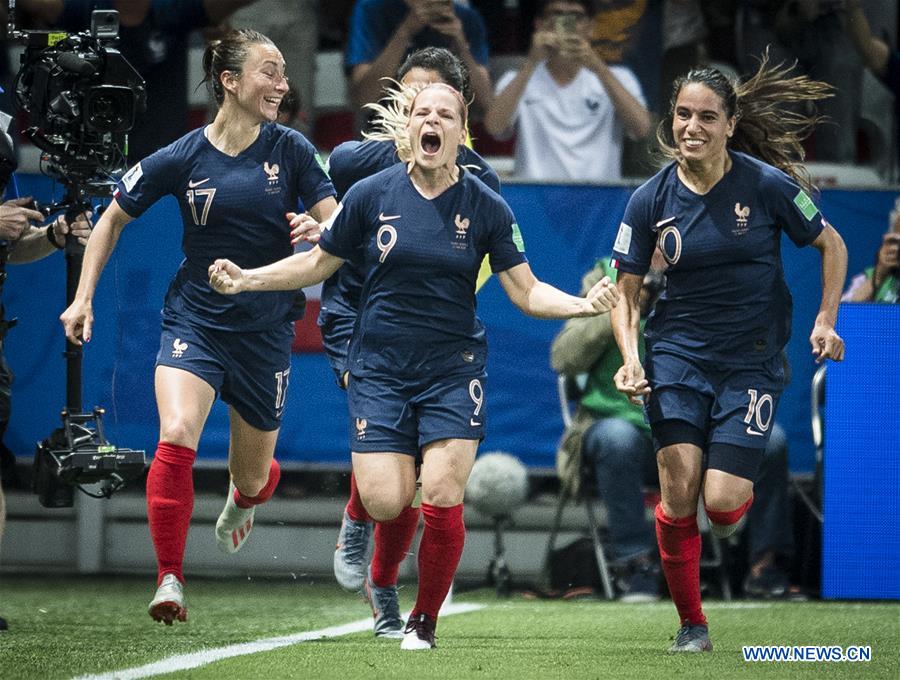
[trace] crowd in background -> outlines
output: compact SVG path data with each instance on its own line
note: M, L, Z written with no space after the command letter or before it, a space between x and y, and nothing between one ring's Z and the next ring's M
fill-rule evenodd
M129 159L136 160L205 120L189 107L188 47L231 27L252 26L272 36L283 52L300 111L292 123L321 147L356 136L364 122L357 114L355 124L342 129L333 113L314 110L316 51L343 50L348 112L373 99L410 50L429 44L448 47L469 66L474 90L472 133L475 149L486 155L515 155L514 175L528 179L614 181L623 176L646 176L653 173L653 129L666 105L673 79L693 66L711 64L736 77L752 71L766 48L773 62L795 63L795 71L834 85L835 93L817 112L827 118L805 145L808 160L871 166L883 180L896 180L897 133L888 102L897 91L896 6L889 0L590 0L579 2L456 0L303 0L21 0L17 5L19 28L87 30L91 8L117 8L121 16L121 49L148 81L150 111L133 133ZM581 166L558 163L538 174L528 147L549 139L551 150L562 144L561 158L575 150L603 160L611 167L584 174ZM548 4L574 9L585 17L570 27L559 13L545 17ZM590 119L582 130L565 97L584 102ZM531 96L555 99L556 110L528 111ZM16 66L2 50L3 86L8 91ZM584 150L579 139L602 137ZM868 69L884 86L883 90L863 73ZM552 43L554 35L561 37L566 49Z

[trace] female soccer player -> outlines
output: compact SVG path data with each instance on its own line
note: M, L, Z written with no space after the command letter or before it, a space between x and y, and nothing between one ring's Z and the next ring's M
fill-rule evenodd
M149 607L150 616L169 625L187 618L183 591L183 555L193 503L192 466L201 433L217 393L229 406L231 429L229 464L233 488L215 529L218 544L228 552L236 551L248 537L255 506L270 499L281 473L273 454L288 388L295 294L287 293L223 297L208 286L206 269L216 256L225 256L252 268L290 256L293 243L306 234L296 211L300 200L318 220L329 218L335 208L334 190L311 144L299 132L274 124L281 99L288 90L281 53L268 38L252 30L241 30L209 45L204 55L205 76L220 107L214 121L142 160L121 179L112 202L99 221L88 246L75 300L60 318L72 342L90 341L93 322L92 299L100 274L125 225L167 194L175 195L182 215L184 260L167 294L163 311L162 334L155 374L155 391L160 420L160 441L147 478L148 519L158 563L158 589Z
M613 262L619 271L617 283L622 302L613 314L614 330L624 363L615 376L616 387L638 403L643 397L656 448L662 499L656 509L657 536L664 573L682 624L671 652L695 652L712 650L700 597L699 566L701 545L696 516L700 491L715 534L726 537L739 526L752 501L753 481L770 434L784 379L781 351L790 336L791 300L779 258L782 231L798 246L813 245L822 255L823 297L810 339L816 361L843 359L844 345L834 328L847 262L844 241L819 212L808 194L808 175L793 159L803 159L800 141L818 120L785 111L784 104L818 100L828 95L828 86L805 77L787 78L787 68L770 68L764 59L758 72L743 85L735 85L716 69L694 70L675 82L668 119L660 127L659 139L672 162L637 190L629 202L614 245ZM639 291L652 254L658 243L668 264L666 289L645 326L646 355L643 367L638 357Z
M432 649L436 618L456 571L464 542L463 493L485 425L485 330L475 313L475 281L484 254L512 302L526 314L547 319L594 315L611 309L618 295L606 277L583 298L572 296L537 280L526 262L522 240L514 216L502 198L457 164L458 148L465 140L467 107L460 93L444 83L424 87L412 101L404 136L396 141L403 162L353 185L315 248L268 266L245 271L228 260L217 260L210 268L210 283L222 293L293 289L312 284L331 275L349 257L364 268L365 282L348 358L350 433L353 466L361 498L374 521L392 520L411 504L415 491L415 459L421 450L422 511L426 523L419 551L419 591L402 643L402 649Z
M350 481L351 494L345 509L334 557L334 576L344 588L353 591L363 590L373 609L375 635L381 637L403 637L403 627L396 586L400 565L405 558L415 536L421 514L418 506L405 508L393 521L376 523L374 545L370 568L365 558L373 523L362 502L354 477L351 472ZM402 88L390 90L395 105L388 107L370 106L378 112L373 132L366 134L367 140L345 142L334 150L329 159L329 172L340 200L355 182L400 162L393 139L399 126L405 127L405 116L393 115L407 105L416 87L437 81L448 84L461 93L467 102L471 95L466 65L445 48L430 47L412 52L397 72L397 79ZM351 262L346 262L323 285L319 322L326 352L340 384L345 387L347 379L347 352L357 314L364 277L362 270ZM476 152L464 145L459 147L459 162L494 191L500 192L499 177Z

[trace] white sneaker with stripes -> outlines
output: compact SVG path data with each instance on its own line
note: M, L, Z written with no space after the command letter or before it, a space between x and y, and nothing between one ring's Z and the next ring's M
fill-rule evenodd
M253 526L255 506L246 509L238 507L234 501L235 487L231 482L225 505L217 521L215 530L217 545L223 552L231 554L237 552L243 545L249 536Z

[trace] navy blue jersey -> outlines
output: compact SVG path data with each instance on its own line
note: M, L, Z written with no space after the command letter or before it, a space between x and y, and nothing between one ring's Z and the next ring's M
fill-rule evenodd
M343 143L334 149L328 161L329 174L337 192L338 200L342 200L349 189L360 180L373 175L400 162L393 142L369 140L364 142L352 141ZM353 327L363 283L363 273L351 261L346 263L322 285L319 325L325 327L335 324ZM460 147L458 162L481 180L492 190L500 193L500 180L495 171L474 151L466 147Z
M166 317L186 317L201 325L222 330L262 330L289 319L296 295L293 291L248 293L229 297L216 292L208 284L208 267L216 258L226 258L245 268L259 267L291 255L290 228L284 213L297 210L300 202L309 207L335 193L315 149L299 132L270 122L262 126L256 141L234 158L219 151L205 137L203 128L197 129L136 164L117 185L116 200L125 212L136 218L163 196L171 193L177 199L184 227L182 248L185 258L168 290L163 311Z
M379 375L417 376L459 370L478 370L487 355L483 326L476 315L475 285L480 263L487 253L493 272L503 271L527 261L519 230L512 212L502 198L466 171L461 171L460 180L435 199L426 199L415 189L403 164L397 164L355 184L347 193L332 222L323 232L320 245L325 251L345 259L353 258L365 276L358 316L350 348L349 368L353 375Z
M733 365L756 364L774 357L785 345L790 335L792 299L784 279L780 246L782 230L798 247L810 244L821 232L826 222L807 194L786 174L746 154L729 151L734 165L706 195L695 194L679 180L674 162L636 190L630 200L613 249L613 265L623 272L642 275L647 271L655 245L659 242L668 264L666 289L646 323L645 335L649 347L655 351L666 350L701 359Z

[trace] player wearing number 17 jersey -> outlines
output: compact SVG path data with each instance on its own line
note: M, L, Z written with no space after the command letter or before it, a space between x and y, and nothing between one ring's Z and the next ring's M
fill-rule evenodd
M271 498L281 473L273 455L288 386L295 297L293 293L250 294L241 298L226 297L210 289L206 270L216 257L226 256L246 266L261 266L292 254L292 242L303 235L296 212L301 201L317 219L326 220L335 209L334 190L310 143L297 132L274 123L281 99L288 90L281 53L268 38L252 30L241 30L210 44L203 58L206 75L220 108L213 123L190 133L138 163L121 179L111 206L100 219L88 247L76 298L61 318L72 342L89 341L93 316L91 301L101 272L123 228L166 194L176 197L182 219L184 260L167 292L162 314L162 336L155 373L156 397L160 420L160 441L147 478L148 518L158 565L157 593L149 605L150 617L168 624L188 616L183 591L183 556L193 503L192 467L201 432L217 395L229 405L230 426L229 462L232 484L226 504L216 526L216 540L226 553L240 549L252 526L255 507Z
M791 332L791 300L781 263L781 233L800 246L812 245L822 254L823 298L810 339L817 360L843 358L843 342L834 329L847 261L843 240L825 220L803 187L807 178L792 159L803 157L798 140L816 122L782 112L782 102L821 99L829 86L802 77L786 80L786 69L770 69L764 59L757 74L738 87L715 69L696 70L675 82L669 134L659 135L673 162L635 192L628 205L612 251L622 303L613 314L614 331L625 363L615 376L616 387L638 403L643 397L657 452L662 502L656 507L657 535L662 565L681 625L671 652L696 652L712 650L700 599L699 569L700 541L696 515L700 493L715 534L727 537L739 527L752 501L753 482L774 422L775 410L785 382L781 354ZM665 291L645 324L646 356L642 367L638 353L639 291L652 255L658 247L667 263Z

